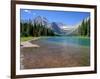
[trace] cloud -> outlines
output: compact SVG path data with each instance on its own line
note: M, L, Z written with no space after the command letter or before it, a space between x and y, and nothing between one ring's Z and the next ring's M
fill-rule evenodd
M32 12L29 10L24 10L24 12L28 13Z

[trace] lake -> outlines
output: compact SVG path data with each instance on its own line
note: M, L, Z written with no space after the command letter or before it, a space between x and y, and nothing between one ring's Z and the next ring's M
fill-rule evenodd
M20 59L21 65L21 69L28 69L45 68L49 68L66 67L75 67L86 66L90 66L90 39L86 38L74 37L68 37L70 36L66 37L62 36L63 37L41 37L41 38L37 40L33 40L29 43L35 44L41 46L39 47L25 47L21 48L21 61Z
M89 38L75 37L66 36L63 36L59 37L45 37L39 40L42 42L50 43L55 44L66 45L64 46L68 45L79 46L84 46L89 47L90 45L90 39Z

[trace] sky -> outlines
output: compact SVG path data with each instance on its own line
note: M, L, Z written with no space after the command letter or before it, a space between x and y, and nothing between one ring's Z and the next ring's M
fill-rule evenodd
M49 22L58 22L59 24L59 22L67 25L70 26L76 25L84 19L88 17L90 17L90 13L88 12L80 12L66 11L57 11L45 10L41 10L27 9L20 9L20 19L23 20L27 20L31 19L32 21L35 17L39 16L47 18Z

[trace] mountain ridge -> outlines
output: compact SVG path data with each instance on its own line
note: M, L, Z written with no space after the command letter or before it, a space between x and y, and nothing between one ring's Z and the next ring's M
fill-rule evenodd
M54 30L52 31L56 33L56 34L63 35L73 35L74 33L77 34L78 32L79 27L82 23L83 21L80 21L77 25L68 27L67 25L61 22L51 22L46 18L42 16L36 16L32 21L33 26L34 24L41 25L42 25L46 27L52 29L50 30ZM85 22L86 22L91 18L88 17L84 19L84 23ZM25 22L27 21L23 21L21 22ZM29 22L29 21L28 20L28 22Z

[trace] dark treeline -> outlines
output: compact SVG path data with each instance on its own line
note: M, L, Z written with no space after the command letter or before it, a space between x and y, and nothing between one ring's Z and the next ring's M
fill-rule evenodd
M33 25L30 19L30 21L22 22L20 23L21 31L20 29L21 33L21 37L24 36L24 37L31 36L37 37L40 36L61 36L61 35L56 33L50 28L49 28L45 25L39 24L34 22ZM85 36L89 37L90 35L90 19L86 20L83 20L81 24L79 26L76 31L68 35L69 36L73 36L71 35L78 36Z
M27 37L28 36L32 36L36 37L41 36L55 36L55 34L49 27L48 29L45 25L39 24L35 24L37 23L32 24L31 22L22 22L20 23L21 31L20 29L21 33L21 38L23 36Z
M86 21L84 19L78 29L78 34L82 36L90 36L90 19Z

